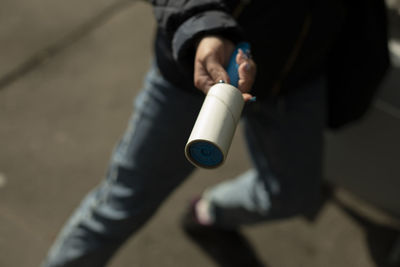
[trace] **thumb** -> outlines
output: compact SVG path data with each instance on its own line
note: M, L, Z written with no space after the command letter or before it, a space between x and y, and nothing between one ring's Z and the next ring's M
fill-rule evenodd
M229 83L229 76L224 67L219 61L210 59L210 60L207 61L207 65L206 67L208 71L210 77L214 83L218 83L221 79L222 80L228 83Z

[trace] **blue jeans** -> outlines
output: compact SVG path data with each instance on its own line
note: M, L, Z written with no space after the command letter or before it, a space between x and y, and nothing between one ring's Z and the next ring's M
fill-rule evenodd
M47 258L42 266L104 266L121 244L141 228L154 213L163 201L195 169L184 157L184 147L204 98L200 95L177 88L164 79L159 73L156 67L152 67L146 78L144 88L135 101L135 110L123 137L113 152L106 178L97 188L90 192L66 224L50 250ZM231 227L291 216L307 211L318 201L321 171L325 103L323 78L282 97L247 104L243 116L245 134L255 167L238 177L207 190L204 197L210 200L216 223L222 227Z

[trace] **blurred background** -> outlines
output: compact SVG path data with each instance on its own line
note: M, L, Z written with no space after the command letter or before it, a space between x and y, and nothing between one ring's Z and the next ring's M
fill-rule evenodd
M132 100L141 87L142 80L152 58L152 33L155 26L150 6L142 2L123 0L50 1L2 0L0 4L0 267L21 267L38 266L62 225L85 194L103 178L112 148L124 130L132 109ZM400 266L400 90L400 0L388 1L390 25L390 46L393 68L382 85L378 98L366 118L355 125L338 132L327 132L326 167L326 201L314 218L295 218L286 221L269 223L243 229L259 255L269 266L290 267L329 267L333 266L390 267ZM206 187L250 168L240 129L236 135L228 160L224 166L214 171L198 171L170 197L143 230L128 242L112 261L111 266L190 266L195 267L216 265L184 236L179 227L179 219L188 201Z

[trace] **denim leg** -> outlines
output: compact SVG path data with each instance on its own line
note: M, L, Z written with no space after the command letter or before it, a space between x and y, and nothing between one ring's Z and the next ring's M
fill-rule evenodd
M211 203L210 207L217 224L224 227L236 227L240 225L256 223L267 220L285 218L290 216L312 212L317 207L320 200L320 189L322 174L323 131L325 124L325 81L321 78L299 89L279 98L251 103L245 108L243 121L247 143L253 161L254 169L250 170L233 180L222 183L206 191L204 195Z
M149 219L169 193L181 183L192 171L194 167L184 158L184 147L203 100L201 96L175 88L161 77L154 67L149 73L146 79L144 89L136 99L134 112L124 136L114 150L106 179L87 196L64 227L49 253L43 266L74 266L97 267L104 266L114 253L130 235L136 231Z

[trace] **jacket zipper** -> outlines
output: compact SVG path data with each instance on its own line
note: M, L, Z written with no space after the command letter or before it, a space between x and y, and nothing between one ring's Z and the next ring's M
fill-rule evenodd
M240 0L236 7L235 8L232 13L232 15L234 18L238 18L241 14L247 5L251 3L251 0Z

